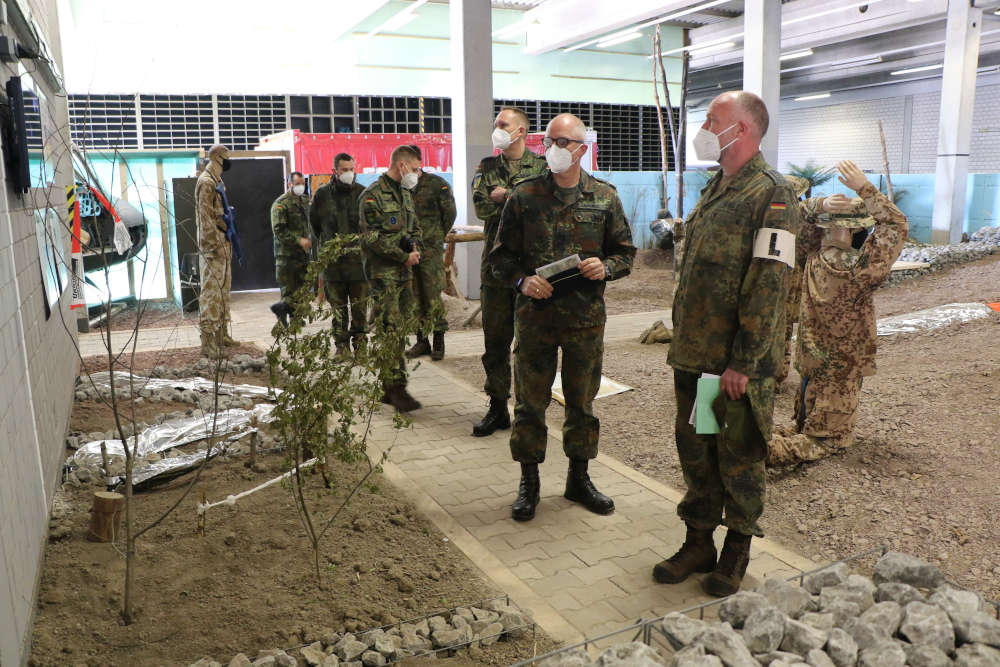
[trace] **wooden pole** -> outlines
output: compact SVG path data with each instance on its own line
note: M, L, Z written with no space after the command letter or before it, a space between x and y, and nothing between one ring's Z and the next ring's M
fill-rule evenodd
M890 177L889 164L887 154L887 147L881 119L879 120L878 125L881 143L884 169L887 187L887 196L890 202L894 202L894 192Z
M661 162L662 190L661 205L662 208L668 208L669 204L668 189L668 166L666 143L663 114L658 87L658 66L655 56L660 52L660 32L658 28L653 35L653 83L657 114L660 146Z
M675 164L680 151L678 144L677 128L675 124L669 89L669 85L662 55L658 49L654 56L654 61L658 62L661 74L662 83L664 90L664 97L666 105L667 115ZM657 35L661 32L659 24L656 29ZM668 167L665 163L664 168Z
M687 117L687 84L689 71L690 55L686 50L682 54L682 74L679 106L678 131L678 148L674 155L674 161L676 173L677 189L677 217L684 219L684 165L685 161L684 156L686 149ZM688 39L688 30L684 28L684 44L687 45Z
M89 541L104 542L113 542L117 537L121 520L121 515L125 505L125 499L123 495L116 493L104 491L94 492L90 523L87 537Z
M170 227L173 220L167 205L166 190L166 184L164 178L163 159L159 157L156 161L156 174L158 186L158 192L161 232L161 249L163 261L163 273L166 284L167 297L171 300L175 299L174 291L173 270L170 246Z

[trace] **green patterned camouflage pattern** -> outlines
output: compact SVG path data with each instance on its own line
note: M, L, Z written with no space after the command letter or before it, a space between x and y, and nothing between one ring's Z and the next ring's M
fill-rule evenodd
M447 332L448 324L441 294L445 287L446 281L443 259L443 246L445 237L454 224L457 214L454 196L450 185L442 177L424 171L411 193L421 232L421 261L413 267L413 289L420 320L420 331Z
M512 374L510 357L515 327L514 318L516 293L513 289L506 287L497 287L485 284L480 287L480 299L485 351L481 358L486 375L484 390L491 398L506 400L510 395Z
M322 245L337 237L361 233L361 225L359 217L360 198L365 188L356 182L346 186L335 179L319 188L314 193L310 209L310 221L314 234ZM360 254L352 253L336 259L324 272L325 283L361 281L366 279L364 258Z
M363 232L367 232L364 245L368 255L368 277L373 280L378 279L409 283L412 277L411 269L405 265L409 253L403 249L403 241L408 238L421 245L421 233L410 192L386 174L382 175L362 193L359 206L360 223Z
M534 273L536 268L575 254L582 260L596 257L602 260L608 273L606 280L615 280L630 274L636 249L632 242L631 230L615 187L582 171L578 186L569 194L558 188L551 173L530 179L517 187L504 208L496 243L490 257L496 278L512 288L520 278ZM593 280L561 297L535 301L519 293L516 304L516 317L526 324L548 325L566 328L587 328L604 325L606 318L604 298L605 280Z
M481 284L497 287L506 286L494 276L490 262L489 255L494 245L500 221L500 216L506 200L498 204L490 198L490 194L496 187L507 189L507 198L511 196L516 186L525 180L548 172L547 162L544 158L525 148L521 160L516 163L516 170L502 155L495 155L483 159L478 166L472 182L473 200L476 215L484 224L485 240L481 265Z

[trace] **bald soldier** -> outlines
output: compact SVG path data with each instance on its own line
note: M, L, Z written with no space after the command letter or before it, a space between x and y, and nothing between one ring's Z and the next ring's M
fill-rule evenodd
M226 188L221 174L230 168L229 149L218 143L209 149L207 163L197 179L195 190L196 216L199 233L200 271L199 320L202 355L216 359L223 356L225 346L237 344L228 334L233 251L232 244L226 236L227 224L224 218L224 206L221 192Z
M585 127L579 117L562 113L550 121L545 133L546 160L551 172L522 181L509 196L501 216L497 240L490 257L496 280L517 290L515 313L515 410L510 442L512 457L521 465L521 479L517 497L511 508L513 519L523 521L533 519L540 496L539 464L545 460L547 439L545 412L549 404L560 349L562 353L562 385L565 398L565 418L562 441L569 465L564 497L600 515L614 512L614 501L597 490L588 476L588 464L598 453L599 422L591 406L600 386L606 313L604 298L605 282L629 275L635 253L630 227L614 186L583 171L579 161L587 149ZM563 259L571 260L554 273L535 271Z
M652 577L659 583L679 583L695 572L711 572L702 584L707 593L722 597L738 591L746 570L752 537L763 535L758 520L764 509L767 444L771 436L776 374L783 360L786 295L794 260L794 242L799 223L798 201L793 190L760 154L760 143L770 124L767 108L758 96L745 91L724 93L711 102L705 121L693 142L699 160L719 162L721 168L709 181L685 224L685 247L672 313L674 329L668 360L673 369L676 404L675 440L687 490L676 511L687 526L687 537L678 552L655 566ZM704 373L720 376L720 393L711 406L721 431L716 435L698 434L690 421L700 378ZM728 527L722 552L718 558L712 534L721 523Z
M528 118L524 111L515 107L504 107L495 119L492 141L494 148L501 150L501 154L484 158L478 167L472 183L475 214L484 222L485 242L482 256L480 301L481 305L485 352L482 357L486 378L484 389L490 400L489 409L483 419L474 426L473 435L479 437L487 436L499 429L510 428L510 418L507 405L511 383L510 349L514 336L514 307L516 292L494 276L489 255L495 242L501 211L517 185L525 180L546 172L546 161L526 148L525 141L529 128Z
M807 207L821 213L807 218L799 235L800 252L807 255L801 294L802 303L795 366L803 379L796 397L796 434L775 434L771 444L769 464L778 465L817 460L853 444L853 431L863 377L875 375L876 323L873 294L888 276L903 247L908 231L906 216L868 181L864 174L852 161L838 163L839 180L861 197L852 201L842 195L808 200Z

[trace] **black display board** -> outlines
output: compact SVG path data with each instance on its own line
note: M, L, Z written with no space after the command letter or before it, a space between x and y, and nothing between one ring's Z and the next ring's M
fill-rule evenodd
M285 191L284 161L280 158L232 159L232 166L223 176L230 205L234 207L244 260L243 266L233 262L232 292L276 288L273 240L270 223L270 209L275 199ZM173 180L174 217L176 224L178 264L181 270L182 300L186 310L197 309L197 289L189 279L197 276L198 237L195 217L194 194L196 178L178 178Z

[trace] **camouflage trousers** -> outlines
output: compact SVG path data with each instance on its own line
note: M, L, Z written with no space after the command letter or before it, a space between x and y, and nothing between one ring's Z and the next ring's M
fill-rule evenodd
M308 263L282 257L277 257L275 271L276 281L280 289L281 299L287 306L292 307L293 303L292 296L304 285Z
M201 338L202 354L212 358L220 358L223 354L225 337L228 331L230 319L230 298L232 274L231 257L232 253L230 244L224 244L222 254L201 254L200 259L200 278L201 284L199 300L199 323Z
M791 366L792 352L792 339L795 322L790 319L786 319L785 341L783 366L779 368L775 379L778 385L781 385L787 377Z
M486 375L484 390L492 399L506 400L510 396L511 376L510 352L515 332L514 319L516 292L510 288L493 286L483 284L480 291L481 314L484 336L485 351L481 358Z
M722 431L716 435L698 435L689 421L696 397L699 374L673 369L677 412L675 426L675 441L687 490L676 511L683 521L696 529L709 530L722 524L744 535L763 536L758 521L763 512L765 493L765 464L771 427L769 420L761 427L761 417L773 413L774 379L750 380L746 394L733 402L722 392L712 406Z
M377 278L371 281L370 286L373 299L375 326L393 334L391 357L399 359L399 364L383 370L381 380L384 387L400 386L405 387L407 383L407 374L404 354L409 322L413 315L413 296L411 282Z
M421 255L420 263L412 267L413 273L413 289L417 307L420 318L419 329L422 334L429 332L444 332L448 330L448 322L441 294L445 287L445 272L442 253L427 251Z
M863 378L834 378L818 375L813 377L803 379L804 391L800 388L796 395L795 408L795 423L801 425L800 432L813 437L826 438L846 436L852 434L856 421L859 401Z
M368 281L324 280L326 296L334 311L332 324L335 340L339 346L347 343L350 338L359 338L365 336L368 332L368 300L370 291Z
M565 416L563 428L563 451L571 459L594 459L598 454L599 420L593 413L592 403L600 387L603 352L604 326L579 329L563 329L551 327L523 326L518 322L514 349L515 405L510 445L513 460L522 463L541 463L545 459L547 439L545 412L551 400L552 385L556 374L559 349L562 350L562 385L565 402Z

